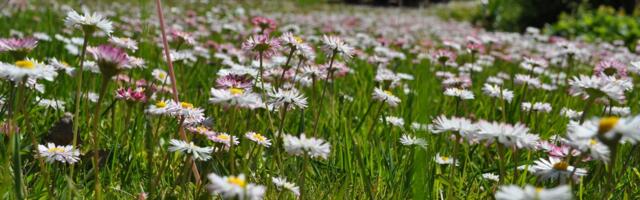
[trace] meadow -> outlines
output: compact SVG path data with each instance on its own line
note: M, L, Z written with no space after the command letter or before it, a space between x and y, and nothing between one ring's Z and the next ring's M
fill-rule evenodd
M44 1L37 4L7 4L0 14L0 153L0 197L4 199L436 199L508 199L521 200L550 199L638 199L640 122L637 105L640 97L634 90L640 73L640 49L630 49L621 43L587 42L541 34L539 29L530 28L524 33L490 32L466 23L438 19L425 10L274 3L245 3L197 1L162 2L145 0L128 2L95 2L80 6L78 2Z

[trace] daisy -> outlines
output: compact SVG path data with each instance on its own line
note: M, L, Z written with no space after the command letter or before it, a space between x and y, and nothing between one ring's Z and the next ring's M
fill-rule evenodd
M459 98L463 100L469 100L474 99L474 96L472 92L468 90L456 88L447 88L444 93L444 95L449 96L455 97Z
M252 36L244 42L242 44L242 49L248 52L250 52L259 53L256 55L260 55L264 58L269 58L275 54L277 49L280 47L279 41L277 40L272 39L267 35L255 35L253 36Z
M216 86L219 88L223 88L227 89L232 88L243 89L245 90L251 88L253 84L252 83L251 79L246 76L247 75L227 74L229 75L220 76L220 77L216 79Z
M545 199L562 200L571 200L572 198L571 188L567 185L562 185L555 188L547 189L542 188L538 188L528 185L524 189L516 185L508 185L506 186L501 186L495 196L496 200L541 200Z
M23 59L26 54L30 52L36 47L37 47L38 42L36 39L32 38L2 38L4 39L0 39L0 52L8 52L14 54L14 57L17 57L17 59Z
M640 141L640 116L636 116L632 117L614 117L594 118L585 122L581 125L571 121L567 128L570 134L575 137L584 138L596 138L596 137L606 143L613 144L617 143L616 139L619 135L635 143L636 142Z
M228 147L231 146L232 142L231 144L232 140L234 146L239 144L238 138L234 136L230 135L226 133L219 133L216 135L209 135L209 139L215 142L221 143Z
M537 88L541 86L542 82L537 77L533 77L529 75L517 74L516 75L514 81L514 83L522 85L526 84Z
M566 178L573 174L573 179L578 180L582 176L587 176L587 170L581 168L577 168L570 166L568 162L561 159L553 157L549 157L549 160L542 158L533 162L536 164L532 166L532 169L535 170L536 175L540 176L540 178L544 180L548 180L561 179L561 182Z
M97 47L89 47L87 50L93 57L96 61L101 73L105 76L112 77L118 74L121 70L129 65L130 61L129 57L124 50L110 45L101 45Z
M49 65L44 64L32 59L28 58L26 59L17 61L13 64L5 63L0 62L0 77L16 82L20 82L26 77L33 79L43 79L51 81L58 75L55 68Z
M334 52L335 53L343 54L342 55L345 59L349 59L352 57L354 49L348 45L340 38L336 36L330 36L324 35L322 40L323 44L322 50L323 48L323 50L327 56L333 56Z
M387 90L383 90L379 88L374 88L374 92L372 94L372 98L377 101L385 103L392 107L396 107L401 101L399 98L394 95L391 91Z
M39 97L36 97L36 102L38 102L38 105L44 107L48 108L52 108L56 110L61 110L62 112L65 108L65 102L60 100L47 99L43 99Z
M288 182L285 178L277 177L272 177L272 181L278 190L286 189L290 191L295 195L298 196L300 195L299 187L294 184L295 183Z
M581 75L573 78L569 81L570 87L571 85L570 92L573 96L580 96L586 99L589 98L595 98L606 97L609 99L614 100L618 102L625 102L624 88L620 85L613 82L606 78L602 78L595 76L590 76Z
M562 108L560 112L562 116L566 117L572 120L577 120L581 117L582 113L582 111L577 111L567 108Z
M415 145L424 148L426 148L427 143L426 142L424 139L415 137L410 135L404 134L403 134L400 139L400 142L402 145L409 146Z
M49 143L46 145L38 145L38 152L40 156L46 158L46 161L50 163L57 161L64 163L73 164L79 161L80 152L71 145L63 146L58 146L53 143Z
M330 144L326 142L322 139L314 138L312 137L308 138L302 133L299 138L288 134L285 134L283 138L284 143L284 147L287 153L298 156L305 154L307 154L313 158L320 158L325 159L329 156L330 150Z
M173 101L168 101L166 107L167 105L167 111L169 115L176 117L181 117L184 124L189 125L196 124L201 122L205 119L204 114L204 109L196 107L191 103L183 102L177 103Z
M627 67L622 63L618 61L614 60L603 60L596 65L593 71L594 75L599 77L604 76L609 76L623 79L627 77Z
M271 106L276 107L288 107L286 106L291 105L295 108L306 108L307 106L307 100L298 90L294 88L290 89L282 89L278 88L280 89L273 90L268 94L270 98L269 102Z
M161 69L154 69L152 72L152 77L153 75L154 79L162 83L163 84L171 84L171 79L169 78L169 74L165 71Z
M436 51L432 54L432 60L436 61L440 63L455 62L456 58L456 54L453 52L445 49L441 49Z
M481 175L483 176L482 177L485 179L493 181L497 181L495 182L499 181L499 175L498 175L494 173L485 173Z
M108 20L101 15L97 13L92 13L85 11L84 15L80 15L79 13L72 9L67 15L64 21L66 26L69 27L80 28L84 31L88 33L94 32L97 28L102 31L109 35L113 32L112 22Z
M187 142L180 140L172 139L171 138L170 143L169 151L174 152L179 152L192 155L194 159L204 161L209 160L214 149L211 147L201 147L197 146L192 142Z
M403 126L404 128L404 119L397 117L392 116L388 116L384 118L384 122L385 121L390 124L394 126L402 128Z
M60 71L64 71L67 74L71 76L74 76L75 74L75 68L72 67L67 63L63 61L61 61L56 58L52 58L48 60L49 65Z
M453 117L449 118L443 115L441 115L434 119L432 124L429 129L433 133L440 133L449 131L457 133L463 136L469 137L477 131L476 127L471 120L464 118Z
M252 107L253 105L257 105L264 106L261 99L258 94L254 93L249 90L246 90L242 88L236 88L232 87L227 89L221 89L211 88L211 98L209 98L209 102L215 104L220 104L224 106Z
M437 163L441 165L448 165L455 164L457 167L458 163L457 159L451 158L447 156L441 156L438 152L434 158L436 162Z
M527 102L522 102L521 105L523 111L527 111L528 112L532 111L537 112L542 112L547 113L551 112L552 108L550 104L548 103L544 103L538 102L531 104L533 103Z
M511 102L514 96L514 92L506 89L501 89L500 86L496 85L492 85L485 83L482 89L483 93L491 97L499 98L504 100L508 102Z
M159 101L156 102L156 103L149 106L145 111L147 113L151 115L162 115L169 114L169 109L167 102L163 100Z
M242 200L257 200L262 199L266 191L265 187L261 185L257 185L252 183L248 183L246 179L244 174L240 174L237 176L228 176L222 177L214 173L212 173L207 176L210 182L207 186L208 190L213 194L217 194L221 195L224 199L234 199L236 198Z
M108 41L118 47L131 50L131 51L136 52L138 49L138 44L136 41L129 38L123 37L110 37Z
M247 132L245 135L246 138L259 144L263 146L268 147L271 145L271 141L269 139L262 135L258 133L252 132Z
M503 145L510 147L525 148L535 148L537 143L539 140L539 136L533 134L529 134L529 129L525 125L518 123L514 125L496 122L490 122L482 120L475 125L478 129L477 133L479 138L484 139L491 141L496 140Z

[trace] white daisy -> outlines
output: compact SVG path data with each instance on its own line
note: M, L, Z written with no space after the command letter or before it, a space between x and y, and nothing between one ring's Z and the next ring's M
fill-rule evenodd
M479 138L486 139L491 141L496 140L500 143L504 145L509 147L528 148L535 148L537 143L539 140L539 136L533 134L529 134L529 129L525 125L518 123L514 125L502 123L494 122L490 122L482 120L475 125L479 129L477 133Z
M495 182L499 181L499 175L498 175L494 173L485 173L481 175L483 176L482 177L485 179L493 181L497 181Z
M269 139L262 135L258 133L252 132L247 132L245 135L246 138L259 144L263 146L268 147L271 145L271 141Z
M192 103L183 102L177 103L173 101L168 101L166 107L167 105L167 111L169 115L176 117L181 117L181 120L182 118L184 124L189 125L196 124L201 122L205 119L204 114L204 109L196 107L194 107Z
M55 68L49 65L44 64L32 59L27 58L27 59L18 61L13 64L4 63L0 62L0 77L6 79L16 82L20 82L23 78L27 77L35 79L43 79L51 81L58 75Z
M71 164L75 163L79 161L80 152L71 145L63 146L58 146L53 143L49 143L46 145L38 145L38 152L40 156L45 158L47 162L51 163L55 161L59 161L59 162Z
M65 108L65 102L60 100L50 99L43 99L39 97L36 97L36 102L38 102L38 105L43 107L50 108L63 111Z
M232 87L227 89L221 89L211 88L211 97L209 100L210 103L219 104L226 106L235 106L249 108L255 107L257 105L264 108L264 104L259 95L249 90L246 90L242 88L234 88Z
M115 45L122 48L128 49L134 52L138 50L138 43L130 38L122 37L110 37L108 41Z
M311 137L309 138L306 137L305 134L301 134L299 138L288 134L285 134L283 138L284 144L285 149L289 154L298 156L302 155L306 153L313 158L317 158L317 157L325 159L329 156L330 150L330 144L321 139Z
M401 101L399 98L394 95L391 91L387 90L383 90L379 88L374 88L374 92L372 93L372 97L374 100L386 103L390 106L393 107L397 106Z
M432 124L429 128L432 133L440 133L450 131L461 135L470 138L474 138L474 136L477 131L477 129L471 120L464 118L453 117L449 118L443 115L441 115L434 119Z
M427 143L426 142L424 139L415 137L410 135L404 134L403 134L400 139L400 143L406 146L410 146L414 145L419 146L423 148L426 148Z
M169 108L166 101L162 100L161 101L157 101L156 103L149 106L145 111L147 113L151 115L162 115L169 114Z
M170 84L171 82L170 77L169 79L169 74L165 71L161 69L154 69L152 72L152 76L158 81L164 84Z
M330 36L324 35L322 40L323 44L324 44L322 49L324 50L327 55L327 56L331 56L335 53L339 53L342 54L345 59L350 59L354 51L353 48L346 44L343 40L336 36Z
M294 184L295 183L288 182L285 178L277 177L272 177L272 181L278 190L286 189L290 191L297 196L301 195L300 194L299 187Z
M582 176L587 176L587 170L581 168L577 168L570 166L568 162L556 157L549 157L549 160L542 158L538 160L534 161L534 165L531 167L540 178L544 180L555 180L559 178L562 179L568 178L573 172L573 179L578 180Z
M237 137L235 136L230 135L226 133L219 133L216 135L210 135L208 138L213 141L216 142L221 143L228 147L231 146L232 143L231 143L233 140L233 145L235 146L239 144L239 141Z
M538 188L528 185L524 189L516 185L508 185L506 186L501 186L495 196L496 200L571 200L572 198L571 188L567 185L562 185L555 188L548 189Z
M455 163L456 167L458 164L458 163L457 159L448 157L449 156L442 156L438 153L437 153L434 159L435 159L436 163L443 165L450 165Z
M508 101L506 102L511 102L514 96L514 92L506 89L501 89L500 86L496 85L492 85L488 84L485 83L483 89L482 89L485 94L491 97L499 98Z
M85 10L84 16L80 14L74 10L71 10L67 15L64 21L66 26L71 27L76 27L81 28L84 30L95 30L96 27L104 32L109 36L113 31L112 22L105 18L101 15L97 13L91 13Z
M471 91L463 89L455 88L447 88L444 93L444 95L448 96L457 97L463 100L467 100L474 99L474 95Z
M242 200L257 200L262 199L267 189L264 186L251 183L248 183L246 179L244 174L240 174L237 176L228 176L222 177L214 173L212 173L207 176L210 182L207 186L208 190L213 194L217 194L221 195L224 199L232 199L236 198Z
M280 89L273 90L268 94L270 97L269 104L274 107L282 107L287 105L289 106L293 106L293 108L306 108L307 106L307 100L298 90L294 88L290 89L282 89L278 88ZM292 107L287 107L290 108Z
M581 116L583 112L581 111L577 111L567 108L562 108L560 114L561 112L561 115L568 118L572 120L578 120Z
M522 102L521 105L522 110L528 112L532 111L537 112L542 112L547 113L551 112L552 108L550 104L548 103L538 102L531 104L533 103L527 102Z
M573 96L580 96L586 99L592 97L594 98L607 97L612 100L619 102L625 102L624 88L620 85L613 82L608 79L595 76L590 76L581 75L578 77L574 77L569 81L570 87L571 85L570 92Z
M192 142L187 143L187 142L181 140L171 139L170 142L171 146L169 147L169 151L174 152L178 151L179 152L192 155L194 159L204 161L209 160L214 149L211 147L201 147L197 146Z
M404 128L404 119L398 117L392 116L388 116L384 118L385 121L390 124L394 126L402 128L403 126Z

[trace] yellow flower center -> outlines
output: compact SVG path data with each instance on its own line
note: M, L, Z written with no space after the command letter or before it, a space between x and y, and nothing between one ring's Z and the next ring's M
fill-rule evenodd
M559 161L561 162L556 163L553 165L553 169L559 170L566 171L569 165L568 163L564 161Z
M183 108L187 108L187 109L195 107L193 105L193 104L185 102L181 102L181 107Z
M203 126L199 126L196 128L197 132L206 132L207 130L207 128Z
M235 176L230 176L227 180L228 183L244 188L247 184L245 180L237 177Z
M443 156L440 158L444 161L448 161L449 159L449 157L447 156Z
M66 67L69 67L70 66L67 62L63 61L62 60L61 64Z
M589 144L592 145L596 145L597 143L598 142L594 139L590 139Z
M15 65L21 68L30 69L36 68L35 67L35 63L31 61L27 60L22 60L15 62Z
M159 79L163 79L167 76L166 75L165 73L161 73L159 74L158 75Z
M608 132L616 126L619 120L619 118L617 117L605 117L600 120L599 125L598 132L599 134L603 134Z
M299 36L294 36L295 41L300 44L301 43L303 42L302 38L298 37Z
M266 141L266 137L262 136L261 134L255 133L253 136L253 138L261 142L262 142Z
M226 134L220 134L222 135L218 135L217 138L224 141L230 140L230 136Z
M229 90L231 94L236 95L242 94L244 93L244 89L231 87Z
M536 193L540 193L543 189L539 187L536 187L535 190Z
M167 102L161 101L158 102L157 103L156 101L155 106L159 108L163 108L166 107L167 104L165 103Z
M52 148L49 148L48 151L50 153L60 153L64 152L64 149L60 147L56 147Z
M390 96L393 96L393 93L392 92L388 90L384 90L384 94L385 93Z

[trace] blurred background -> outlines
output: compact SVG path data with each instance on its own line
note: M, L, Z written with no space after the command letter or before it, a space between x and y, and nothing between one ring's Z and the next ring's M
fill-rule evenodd
M640 37L640 0L328 0L329 3L342 4L365 5L384 7L396 7L424 9L428 12L432 12L444 19L451 20L465 21L488 30L502 31L523 32L529 27L535 27L548 34L594 42L601 41L606 41L627 46L631 49L635 47Z

